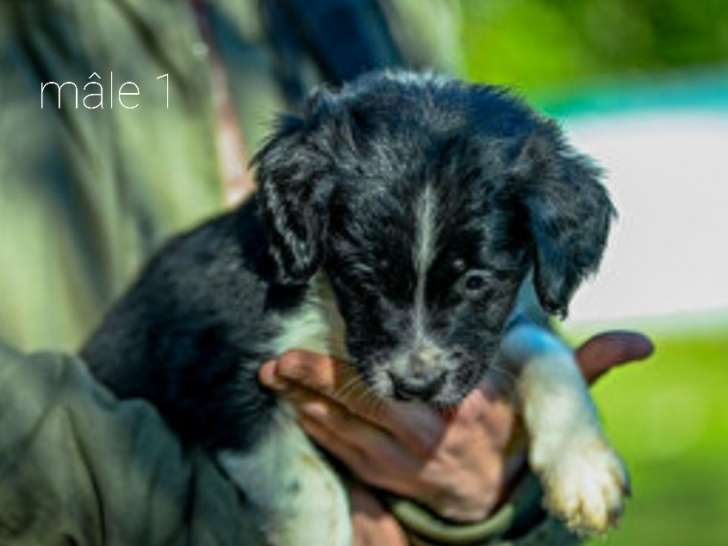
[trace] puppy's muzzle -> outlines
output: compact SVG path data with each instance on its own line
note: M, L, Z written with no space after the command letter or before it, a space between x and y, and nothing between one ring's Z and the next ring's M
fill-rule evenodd
M395 399L407 401L412 400L419 400L425 402L430 402L438 396L446 385L450 361L448 353L433 343L425 341L416 344L413 349L402 352L392 363L387 372L392 386L391 393Z
M392 383L394 396L396 399L405 401L414 400L429 401L439 393L445 383L446 377L446 372L442 371L435 374L430 374L412 377L402 377L390 372L390 376Z

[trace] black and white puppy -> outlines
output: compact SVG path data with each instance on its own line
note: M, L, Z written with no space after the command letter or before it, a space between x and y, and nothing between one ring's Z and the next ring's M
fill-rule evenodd
M297 426L286 406L258 384L257 371L263 361L295 347L336 355L348 361L374 395L383 399L415 400L443 408L455 405L489 374L508 370L530 440L530 464L544 482L547 508L581 531L604 531L619 515L627 485L626 471L601 432L589 394L570 351L545 328L545 313L563 315L578 284L598 267L614 211L594 165L568 145L558 127L497 87L465 84L449 78L405 72L385 72L365 76L337 91L315 91L300 116L282 116L271 138L256 157L258 194L240 207L172 240L153 258L131 289L114 307L82 352L97 376L121 396L151 399L187 444L211 450L261 518L263 530L275 545L345 546L351 540L347 500L339 478Z

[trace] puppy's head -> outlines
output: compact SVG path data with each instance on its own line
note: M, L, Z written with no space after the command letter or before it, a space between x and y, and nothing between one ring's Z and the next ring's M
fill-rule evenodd
M558 127L500 89L409 73L381 73L362 78L337 92L319 91L311 97L301 117L283 117L275 134L257 156L260 208L281 283L305 283L321 268L329 275L346 328L346 344L354 364L377 395L405 399L420 399L442 407L458 403L479 381L492 361L520 285L530 269L542 307L552 313L565 315L571 295L583 278L596 269L605 245L613 209L593 164L566 144Z

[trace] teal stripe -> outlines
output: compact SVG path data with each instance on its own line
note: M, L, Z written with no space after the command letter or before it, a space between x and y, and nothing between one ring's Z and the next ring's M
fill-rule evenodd
M628 113L636 111L654 111L683 109L713 111L720 110L728 111L728 71L710 73L682 74L678 77L669 79L635 80L599 86L586 87L573 92L547 92L534 99L544 113L557 118L571 118L589 115L603 115Z

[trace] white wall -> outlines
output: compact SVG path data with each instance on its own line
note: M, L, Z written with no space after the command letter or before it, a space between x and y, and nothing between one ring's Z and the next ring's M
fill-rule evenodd
M574 146L596 158L607 171L607 183L620 215L600 272L594 281L581 289L575 298L571 310L571 320L606 320L677 313L728 309L728 111L669 111L572 118L564 123Z

